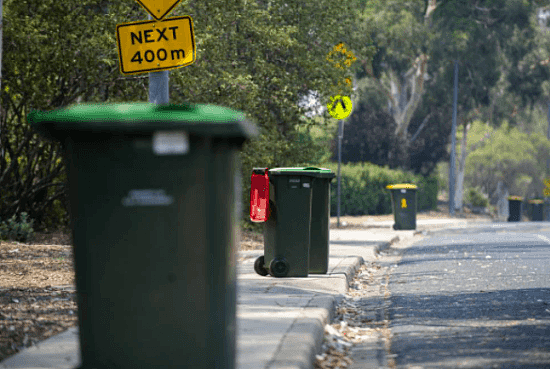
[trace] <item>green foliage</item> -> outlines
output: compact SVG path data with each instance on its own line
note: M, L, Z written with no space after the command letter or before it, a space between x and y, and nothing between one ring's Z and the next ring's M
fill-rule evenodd
M295 2L277 1L264 2L215 0L206 2L183 2L174 9L170 16L191 15L194 21L198 60L192 66L170 71L171 103L210 103L241 110L260 126L262 134L260 138L245 145L242 155L243 197L245 203L248 196L250 170L256 166L272 167L324 161L331 155L326 141L312 140L307 132L312 125L326 125L333 120L325 113L320 122L304 116L304 110L297 102L310 91L318 91L324 101L333 93L338 82L348 75L345 71L331 66L325 57L335 44L344 42L362 62L370 63L373 51L363 25L358 23L356 1L334 3L328 0ZM0 217L28 211L40 228L66 224L67 218L63 166L60 146L37 138L25 121L31 109L48 110L80 102L111 102L147 100L147 75L120 76L115 34L116 24L147 19L146 13L135 1L113 2L98 0L68 0L61 3L50 0L5 0L4 5L4 57L1 102L3 114L0 119L0 145L5 151L0 157Z
M0 127L0 186L0 218L25 212L34 220L37 229L67 225L64 166L60 144L41 140L30 128L26 118L31 109L53 109L81 101L100 101L108 98L110 89L125 94L124 87L119 80L114 43L114 31L117 20L131 13L126 5L94 0L68 0L61 3L51 0L28 0L20 1L6 0L3 5L3 44Z
M465 192L465 202L475 207L487 207L489 203L489 200L482 194L480 190L472 187L469 187Z
M517 127L510 127L506 120L497 130L476 120L468 133L468 145L470 149L477 144L477 148L469 154L466 161L465 181L468 186L482 188L485 193L492 194L496 189L498 181L503 181L511 194L525 195L531 185L535 185L534 192L542 193L542 183L546 173L546 159L550 154L550 143L545 136L539 133L528 134L520 131Z
M341 215L390 214L392 210L390 192L386 188L387 184L404 183L411 183L418 185L417 200L417 211L435 209L437 205L437 194L438 190L437 179L433 177L424 178L410 173L378 166L370 163L359 163L355 164L345 164L341 166ZM331 182L331 215L336 215L337 207L337 178ZM321 165L337 173L337 163L326 163Z
M24 212L20 214L19 221L15 215L14 215L6 221L2 221L0 224L0 239L7 240L13 240L21 242L25 242L29 240L34 234L33 226L34 220L28 218L28 214Z
M345 122L344 135L342 142L342 162L368 162L380 165L388 165L392 168L401 167L406 164L408 154L403 143L395 135L395 131L396 125L392 117L385 111L367 103L361 99L354 107L354 111ZM335 141L332 160L337 160L337 136L334 137Z
M401 0L397 1L377 0L370 0L363 12L363 16L373 35L373 41L378 49L373 65L374 76L379 77L391 70L399 72L404 72L410 68L413 61L422 53L428 49L432 33L424 20L426 1L422 0Z

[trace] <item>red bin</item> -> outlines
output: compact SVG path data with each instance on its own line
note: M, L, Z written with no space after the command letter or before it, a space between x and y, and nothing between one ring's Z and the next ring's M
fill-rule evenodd
M250 220L253 222L266 222L269 217L269 185L268 168L254 168L252 173L251 180L250 203Z

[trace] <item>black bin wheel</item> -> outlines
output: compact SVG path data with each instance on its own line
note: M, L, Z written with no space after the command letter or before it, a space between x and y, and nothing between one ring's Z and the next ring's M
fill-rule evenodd
M396 230L398 230L397 225L395 222L393 225L393 229Z
M274 277L284 277L288 274L289 270L289 263L283 258L274 258L271 262L269 268L269 273Z
M262 255L256 259L254 265L254 269L256 273L262 276L267 276L269 273L267 269L265 268L264 263L265 265L264 256Z

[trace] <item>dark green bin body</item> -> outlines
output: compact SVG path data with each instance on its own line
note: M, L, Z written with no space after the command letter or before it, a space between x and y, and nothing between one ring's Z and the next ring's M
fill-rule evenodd
M275 168L269 170L270 192L270 215L264 231L264 267L268 270L273 259L284 259L288 264L288 273L285 273L284 277L307 277L309 271L310 251L312 224L312 190L318 186L313 184L317 180L325 182L334 177L334 173L327 169L311 168ZM319 258L315 257L314 261L316 270L322 271L324 264L328 264L328 219L326 219L327 236L320 235L314 237L316 244L314 252L324 248L326 238L326 249ZM316 214L313 227L316 231L325 225ZM319 198L324 198L324 191L318 191ZM328 217L330 212L321 210ZM326 183L318 183L319 187L323 187ZM315 205L315 211L318 211L319 205ZM327 261L323 260L325 253Z
M401 188L400 185L392 185L398 187L394 188L390 188L391 194L392 206L394 214L394 222L393 229L398 230L415 230L416 228L417 200L416 201L417 190L416 186L412 185L416 188ZM406 207L402 206L406 204ZM402 201L405 200L405 203Z
M44 135L62 142L66 157L73 237L80 335L81 368L234 368L236 344L236 264L235 258L240 200L240 168L239 149L246 138L257 134L255 127L244 120L244 116L236 111L208 105L182 106L165 106L138 103L111 105L80 105L63 110L46 113L30 113L31 124ZM189 136L189 151L182 155L179 143L158 141L158 131L187 132ZM162 146L177 153L158 155L152 151Z
M543 201L531 201L533 200L529 201L529 202L531 209L530 208L531 216L531 220L534 221L543 221L544 219L544 209L545 205Z
M508 222L517 222L521 221L522 213L522 200L516 199L508 199L509 203L509 213Z
M309 274L326 274L328 270L329 254L329 239L330 217L330 183L335 176L332 172L328 173L325 171L322 176L316 177L313 182L311 220L309 259Z

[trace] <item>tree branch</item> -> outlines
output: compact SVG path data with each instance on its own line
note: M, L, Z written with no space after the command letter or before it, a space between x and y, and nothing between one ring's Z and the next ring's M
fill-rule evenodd
M429 113L423 120L422 122L413 136L410 140L411 143L415 140L426 124L431 117L433 113Z

